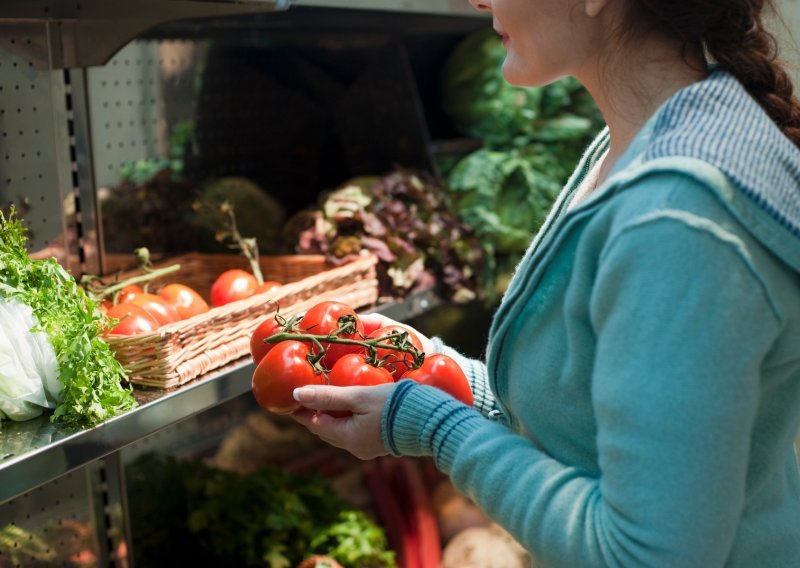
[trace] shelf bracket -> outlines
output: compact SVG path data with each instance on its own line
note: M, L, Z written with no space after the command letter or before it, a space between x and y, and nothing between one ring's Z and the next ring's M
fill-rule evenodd
M4 0L0 12L0 38L23 30L36 41L3 43L2 47L23 57L39 69L60 69L103 65L121 48L134 38L159 25L171 22L281 11L289 8L290 0L252 0L236 2L223 0L141 0L126 2L102 0L84 0L80 3L61 1Z

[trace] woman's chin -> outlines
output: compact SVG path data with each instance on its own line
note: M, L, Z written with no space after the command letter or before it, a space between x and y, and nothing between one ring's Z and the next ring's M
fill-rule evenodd
M537 72L528 68L522 68L510 61L507 57L502 67L502 74L505 81L511 85L519 87L540 87L554 82L563 77Z

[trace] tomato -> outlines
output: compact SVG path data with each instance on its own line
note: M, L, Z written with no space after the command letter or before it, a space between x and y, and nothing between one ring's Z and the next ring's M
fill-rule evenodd
M210 292L210 297L212 306L220 306L235 301L247 298L253 295L258 285L256 278L250 273L240 269L231 269L220 274L212 285Z
M253 375L251 387L254 396L257 402L264 410L276 414L289 414L299 409L301 405L293 398L293 389L312 384L325 384L322 374L317 373L307 359L310 352L308 344L300 341L288 340L276 344L259 363Z
M412 368L414 359L412 354L395 350L377 348L377 359L382 362L382 366L386 367L395 381L399 380L402 375L407 371ZM422 353L423 347L421 341L417 335L409 329L400 325L391 325L385 326L374 331L367 336L368 339L375 339L396 334L407 333L407 342L414 346ZM381 343L390 343L389 339Z
M375 386L381 384L390 383L394 381L389 371L382 367L377 367L367 363L365 354L360 353L349 353L344 355L336 361L329 373L328 380L329 384L337 386ZM328 410L324 412L338 418L351 416L353 412Z
M117 298L117 303L126 303L130 302L133 298L140 294L144 293L144 291L139 285L135 284L131 284L122 288L122 290L118 293Z
M166 285L157 294L168 303L174 307L181 319L185 319L208 311L209 307L206 301L195 290L188 286L176 283Z
M361 318L364 326L364 332L365 336L369 336L376 330L383 326L380 318L370 317L365 318Z
M472 406L474 402L473 394L468 381L462 369L451 357L443 354L434 354L426 357L422 365L417 369L410 370L403 374L401 378L413 380L421 384L429 385L440 389L468 405Z
M175 308L159 296L154 294L147 293L143 293L133 297L128 303L136 305L142 308L157 320L160 325L164 325L178 321L181 319L179 314Z
M333 366L329 374L329 384L337 386L373 386L381 384L394 382L391 374L385 367L378 367L368 364L364 355L360 353L350 353L341 357Z
M275 281L265 281L260 284L258 284L254 293L257 294L265 293L275 288L279 288L283 285L279 282Z
M159 326L158 321L141 307L134 304L126 303L128 304L118 304L108 309L108 317L121 320L108 332L112 334L129 335L133 335L155 331Z
M345 339L361 339L363 335L363 325L353 309L344 303L333 301L324 301L310 308L303 317L299 326L308 333L320 335L331 335L340 328L339 319L346 316L356 323L354 333L342 333L338 337ZM345 354L360 351L362 347L355 345L347 345L322 342L327 351L322 359L322 363L327 369L331 369L337 360Z
M265 343L263 340L282 331L280 323L274 317L270 317L262 321L254 331L251 336L250 341L250 352L255 364L258 365L263 358L274 346L274 344Z

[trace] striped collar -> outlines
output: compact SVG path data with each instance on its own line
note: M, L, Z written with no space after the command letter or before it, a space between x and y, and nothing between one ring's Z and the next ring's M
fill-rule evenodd
M800 150L786 138L758 104L735 78L725 71L716 70L705 80L682 89L667 101L655 118L653 142L646 151L645 160L666 156L681 156L697 158L713 165L727 175L738 188L795 236L800 238Z
M719 196L755 237L800 273L800 150L784 136L760 106L731 74L715 68L706 79L682 89L667 100L644 126L616 165L610 177L635 163L644 165L662 158L691 158L709 165L724 174L734 189L728 192L718 190ZM608 137L607 129L600 137Z

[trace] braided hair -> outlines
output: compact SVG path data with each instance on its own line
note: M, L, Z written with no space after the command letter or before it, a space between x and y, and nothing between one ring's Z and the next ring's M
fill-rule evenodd
M659 0L637 0L632 2L629 17L640 23L643 19L651 29L677 38L683 42L684 48L701 47L721 68L736 77L788 138L800 149L800 102L794 95L790 77L777 57L777 42L764 25L764 11L776 9L772 0L682 0L674 2Z

